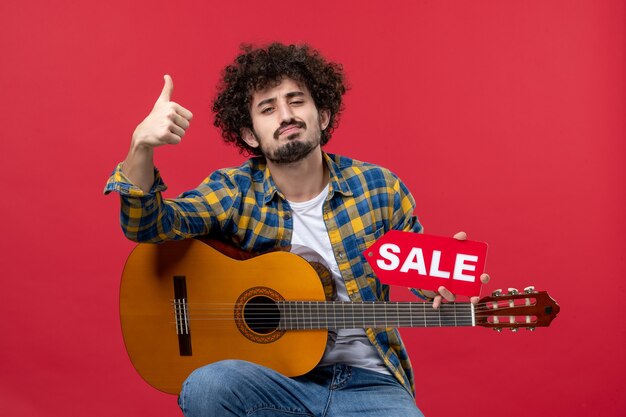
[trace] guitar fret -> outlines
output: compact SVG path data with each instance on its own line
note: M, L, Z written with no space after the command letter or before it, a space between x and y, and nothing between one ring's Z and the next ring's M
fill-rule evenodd
M293 304L293 313L294 315L292 319L292 325L295 330L299 329L299 320L298 303L296 300Z
M298 317L297 322L297 328L301 329L304 328L305 321L303 305L304 301L301 301L296 303L296 309Z
M387 302L385 301L383 301L383 310L385 314L385 328L389 327L389 324L387 324Z
M452 309L450 304L442 304L439 309L439 315L440 327L446 327L451 326L454 322L453 318L451 318L451 314L450 313Z
M456 321L456 303L453 304L454 308L454 327L457 327L458 325Z
M358 326L363 328L367 327L365 321L366 323L365 316L365 303L361 302L360 303L360 322L356 322Z
M398 327L411 327L412 323L411 316L411 303L399 303L400 310L398 311L402 311L402 316L404 319L404 321L400 320L400 326Z
M301 321L302 321L300 329L306 329L307 327L307 317L305 313L305 301L301 301L300 304L300 309Z
M396 312L397 318L396 323L396 327L400 327L400 306L396 300Z
M282 309L280 309L281 313L281 317L282 329L287 330L288 330L288 323L289 315L287 309L287 303L285 302L280 302L280 306L282 306Z
M354 304L353 302L351 306L352 308L352 327L355 328L356 328L356 324L354 322Z
M328 324L328 318L327 303L324 304L325 320L325 328L329 329Z
M374 305L368 302L365 306L369 308L369 313L367 313L368 309L366 309L366 313L365 322L367 323L371 323L370 326L373 327L377 327L376 317L376 313L374 309Z
M315 329L319 329L323 328L321 316L321 303L319 302L315 302L313 303L314 307L315 327Z
M295 323L295 329L299 329L299 320L298 305L298 301L294 302Z
M407 325L409 327L414 327L413 314L412 310L413 304L414 303L408 303L407 308L406 307L408 316Z

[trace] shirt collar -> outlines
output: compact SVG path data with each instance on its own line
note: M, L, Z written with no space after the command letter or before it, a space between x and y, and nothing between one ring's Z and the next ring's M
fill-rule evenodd
M347 181L342 174L340 168L334 160L332 156L322 151L323 157L326 164L329 169L330 179L330 185L327 199L330 200L336 191L346 196L352 195L352 192ZM272 177L266 162L259 167L263 172L264 204L267 204L273 200L277 194L281 199L286 200L285 196L281 192L276 185Z
M330 155L323 152L323 156L326 163L329 169L330 175L330 184L328 200L332 198L335 192L338 192L346 196L349 196L353 194L349 186L348 181L344 177L338 165L332 157L334 155Z

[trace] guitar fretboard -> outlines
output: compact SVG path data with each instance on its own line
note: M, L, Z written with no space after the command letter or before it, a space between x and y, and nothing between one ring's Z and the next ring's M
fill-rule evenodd
M444 303L437 310L433 309L431 303L413 302L335 302L281 301L276 303L280 312L280 320L279 329L284 330L370 328L411 327L451 327L474 326L474 312L470 303Z

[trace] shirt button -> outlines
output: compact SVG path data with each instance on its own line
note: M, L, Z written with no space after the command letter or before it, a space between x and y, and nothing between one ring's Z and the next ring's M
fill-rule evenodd
M339 252L338 256L339 256L340 259L343 259L344 258L344 254L343 252Z
M291 215L290 213L286 213L283 215L283 219L286 221L287 221L291 219Z

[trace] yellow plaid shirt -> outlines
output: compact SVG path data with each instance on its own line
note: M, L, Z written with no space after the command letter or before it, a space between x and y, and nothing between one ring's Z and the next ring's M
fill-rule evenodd
M196 189L184 193L175 199L163 199L161 193L166 187L157 170L152 189L147 193L131 183L118 166L106 184L105 192L118 191L121 197L121 226L126 236L135 242L160 242L165 240L190 238L203 235L214 235L231 241L242 249L258 253L290 246L293 226L289 203L276 186L263 158L252 158L239 167L218 170L205 179ZM406 187L395 174L378 166L335 155L323 154L330 173L330 186L323 210L323 215L336 260L344 280L348 294L352 301L385 301L389 299L389 287L378 280L362 254L374 241L391 229L421 232L422 227L414 215L415 201ZM370 329L365 332L388 368L410 393L414 392L413 372L405 347L396 328Z

